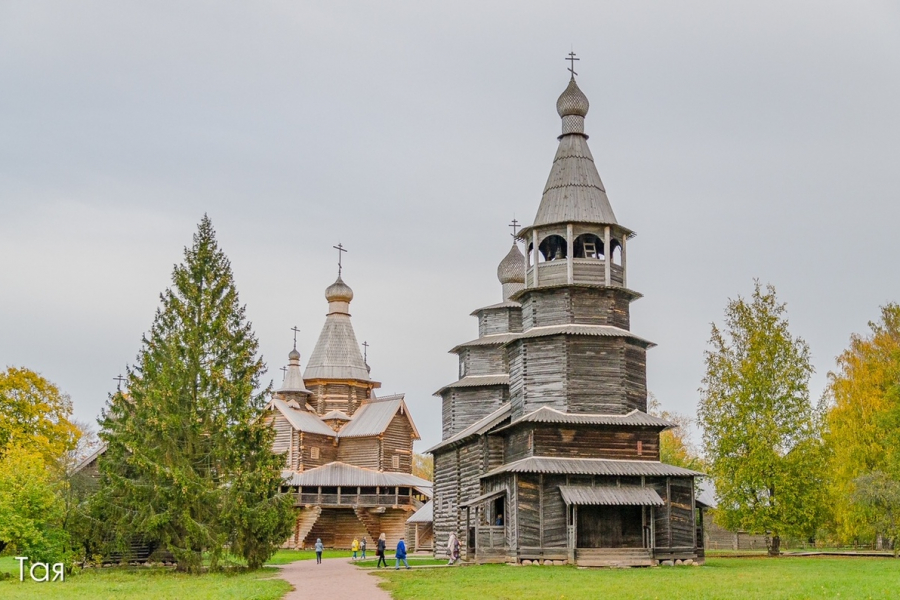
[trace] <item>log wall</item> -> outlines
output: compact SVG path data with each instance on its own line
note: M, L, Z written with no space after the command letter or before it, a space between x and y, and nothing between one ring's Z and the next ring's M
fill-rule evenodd
M504 385L496 385L492 386L485 386L447 389L442 392L442 434L444 439L452 436L487 416L498 409L508 398L508 388Z
M533 327L568 324L610 325L628 330L630 326L630 294L621 290L573 287L550 290L527 291L521 299L522 307L521 312L523 329L527 330Z
M412 473L412 452L413 448L412 431L408 419L398 412L391 421L382 436L383 447L381 469L385 471L395 471L407 473ZM394 467L393 456L399 456L399 467Z
M525 427L508 436L508 444L516 443L516 449L526 442L529 435L533 437L533 452L518 457L529 455L556 457L620 459L659 461L659 436L655 429L638 428L574 426L568 425L537 425L533 427ZM642 448L639 455L637 446L640 440Z
M366 438L341 438L337 451L337 460L345 463L364 468L379 470L381 463L380 440L376 437L368 437Z
M333 462L338 459L338 449L334 443L334 438L316 434L300 432L301 467L297 470L307 470ZM312 448L319 448L319 456L317 460L312 457Z

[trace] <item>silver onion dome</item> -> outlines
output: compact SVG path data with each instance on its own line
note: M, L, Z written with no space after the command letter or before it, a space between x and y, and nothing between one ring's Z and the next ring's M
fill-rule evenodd
M353 292L351 288L343 282L339 274L336 281L326 289L325 296L328 302L345 302L349 303L353 298Z
M560 117L573 116L585 117L589 109L589 101L585 95L578 86L574 78L571 78L567 87L557 100L557 110Z
M514 243L508 253L499 264L497 270L497 276L501 284L518 283L524 284L525 280L525 258L519 249L517 244Z

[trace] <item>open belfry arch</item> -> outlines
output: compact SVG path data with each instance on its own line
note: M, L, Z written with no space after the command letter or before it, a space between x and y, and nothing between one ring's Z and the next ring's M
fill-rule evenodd
M375 391L381 384L371 379L369 367L361 352L351 322L349 309L354 291L342 280L340 270L337 280L325 290L329 311L305 371L301 372L300 355L296 348L296 337L282 384L266 407L265 419L277 430L273 449L284 456L285 490L294 495L297 517L292 537L284 543L286 547L298 548L311 547L319 537L327 547L349 548L354 538L367 538L372 549L378 536L385 532L389 544L395 544L406 529L408 519L431 499L432 483L412 475L413 442L420 437L402 394L377 397Z
M514 233L514 244L496 271L502 287L502 301L473 311L478 321L478 337L450 350L459 356L459 379L437 391L442 400L443 441L430 450L435 460L434 517L435 549L444 549L451 531L459 537L464 558L481 562L560 561L587 566L650 565L666 560L703 559L700 512L694 497L694 479L699 473L659 462L659 433L675 424L647 414L646 352L653 344L630 331L630 303L641 296L627 286L626 244L635 234L617 221L590 151L584 123L590 104L576 83L572 67L570 81L556 103L562 126L557 152L533 223Z

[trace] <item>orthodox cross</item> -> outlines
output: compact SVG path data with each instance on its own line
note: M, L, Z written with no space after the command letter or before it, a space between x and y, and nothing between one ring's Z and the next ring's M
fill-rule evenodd
M334 249L338 250L339 277L340 277L342 269L342 254L348 252L339 241L339 245L333 246Z
M298 334L300 330L295 326L290 329L294 332L293 345L294 350L296 350L297 334Z
M117 381L117 391L121 391L121 383L127 379L125 378L124 378L121 374L116 377L112 379Z
M369 345L366 340L362 343L362 345L364 348L364 362L367 363L367 349Z
M284 373L283 378L286 376L287 367L285 366L281 367L280 370Z
M580 60L580 59L576 57L574 51L569 53L569 58L564 59L569 61L571 66L568 69L572 74L573 79L577 74L574 70L574 62Z
M513 228L513 232L512 235L515 240L517 232L517 231L520 226L519 222L514 218L509 226Z

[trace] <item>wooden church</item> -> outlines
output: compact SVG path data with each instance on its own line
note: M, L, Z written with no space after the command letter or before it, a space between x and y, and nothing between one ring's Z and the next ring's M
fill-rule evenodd
M699 473L659 462L659 434L674 424L647 414L646 352L654 344L630 332L629 306L641 295L627 286L626 243L635 234L617 221L589 149L583 124L590 105L574 79L574 73L556 105L563 124L558 149L533 223L516 234L528 250L524 256L515 243L498 268L503 301L473 311L478 321L478 338L452 348L459 358L459 379L436 392L442 399L442 442L430 449L435 461L434 526L436 552L442 552L452 531L459 537L465 560L484 562L564 562L587 566L647 566L670 560L703 560L703 549L693 480Z
M289 362L282 385L266 408L265 418L276 430L274 451L284 455L285 491L293 494L298 512L294 532L284 546L295 548L311 547L319 537L326 547L350 548L353 538L367 538L371 549L380 533L385 533L390 546L405 534L408 519L428 502L432 492L431 482L412 475L413 443L419 435L402 395L376 397L375 391L381 384L370 378L370 370L360 351L350 319L349 306L354 294L338 275L337 281L327 288L328 314L305 371L301 373L300 356L295 347L289 354Z

